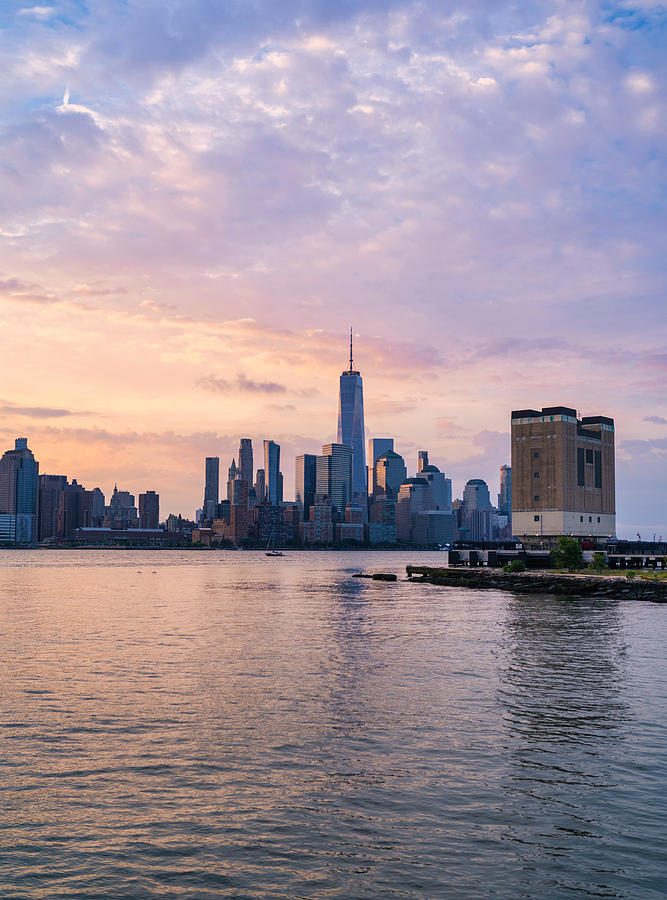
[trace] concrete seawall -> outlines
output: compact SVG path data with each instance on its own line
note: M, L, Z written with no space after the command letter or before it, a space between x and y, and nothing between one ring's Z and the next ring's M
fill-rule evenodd
M445 586L505 590L523 593L552 593L565 596L580 597L603 597L611 599L635 599L656 602L667 602L667 582L609 576L555 574L547 571L541 572L506 573L499 570L488 569L438 568L407 565L406 570L409 578L413 581Z

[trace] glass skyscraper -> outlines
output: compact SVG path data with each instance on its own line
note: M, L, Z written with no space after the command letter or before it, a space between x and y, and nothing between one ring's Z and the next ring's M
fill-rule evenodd
M27 438L16 438L15 449L5 452L0 461L0 538L13 543L24 544L34 543L37 539L37 520L39 465L27 445Z
M352 333L350 333L350 350L349 369L340 374L340 385L337 442L352 448L352 490L353 498L357 500L357 495L364 495L367 491L367 479L365 453L363 397L363 382L360 373L354 370L353 364L352 341Z

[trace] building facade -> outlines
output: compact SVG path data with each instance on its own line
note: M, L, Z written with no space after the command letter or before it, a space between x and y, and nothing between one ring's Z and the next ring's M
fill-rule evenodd
M370 496L378 490L374 480L375 476L375 468L378 458L388 451L394 451L394 438L372 438L368 440L368 454L367 458L368 472L368 492Z
M159 494L153 491L148 491L139 495L139 527L142 529L157 529L159 522Z
M279 505L282 501L282 475L280 471L280 446L272 440L264 440L264 460L265 482L265 497L268 502L274 505Z
M512 461L512 492L511 497L512 531L515 536L544 538L565 535L602 537L615 535L615 456L613 419L600 415L578 418L575 409L559 406L544 408L540 411L530 409L513 411L511 417Z
M296 457L295 472L295 498L302 520L309 519L310 508L313 504L315 499L316 487L317 458L315 454L302 454Z
M329 443L322 446L322 455L316 458L316 502L320 502L327 497L333 508L334 517L341 522L344 518L346 506L353 500L352 484L353 480L353 455L352 450L349 446L338 443Z

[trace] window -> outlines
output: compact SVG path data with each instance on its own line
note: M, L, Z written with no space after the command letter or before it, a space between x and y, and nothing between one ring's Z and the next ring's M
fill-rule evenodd
M540 454L540 451L538 450L534 450L533 453L533 458L539 458Z
M595 488L602 488L601 455L601 451L594 451L594 482Z
M592 518L590 515L588 518L589 523L592 523Z
M540 516L538 515L534 515L534 520L535 522L539 522L540 520Z
M583 524L584 518L582 514L580 517L580 522L582 522Z
M593 450L591 449L586 449L586 464L593 464Z
M584 448L577 448L577 486L585 486L585 478L584 455Z
M535 478L539 478L539 472L534 472L534 473L533 477Z
M535 503L536 502L540 500L540 496L538 495L534 495L533 499Z
M600 523L600 518L598 515L597 520L597 522Z

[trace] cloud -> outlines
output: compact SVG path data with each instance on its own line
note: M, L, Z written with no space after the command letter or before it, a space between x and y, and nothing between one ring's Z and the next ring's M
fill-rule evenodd
M663 417L659 416L645 416L642 421L652 423L654 424L667 425L667 419Z
M239 373L234 381L231 381L211 375L202 377L197 380L196 384L201 387L212 392L225 393L229 393L237 391L253 393L284 393L288 390L284 385L273 382L260 382L247 378L244 374Z
M44 418L57 418L75 415L88 415L91 413L81 413L62 408L40 407L25 407L10 405L4 405L0 407L0 412L10 415L15 415L41 419Z
M33 6L35 7L24 8L20 9L17 13L18 16L27 17L32 17L36 19L44 21L54 16L57 11L55 7L39 6Z

